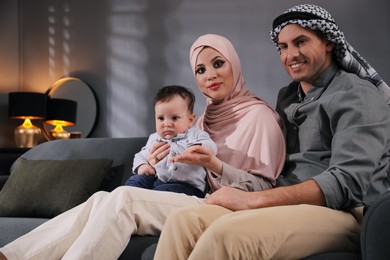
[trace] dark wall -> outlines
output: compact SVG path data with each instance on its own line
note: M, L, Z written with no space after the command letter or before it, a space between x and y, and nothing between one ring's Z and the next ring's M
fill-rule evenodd
M210 33L222 34L232 41L240 55L248 88L274 105L278 90L288 83L289 79L281 65L275 48L271 42L268 35L273 18L290 7L304 1L280 0L276 1L238 0L152 0L56 0L20 0L20 4L13 0L2 0L0 4L0 31L9 34L8 44L0 47L0 55L6 55L11 62L0 61L1 74L0 83L0 127L10 132L15 123L8 119L3 110L7 107L5 96L8 91L16 90L45 92L55 80L65 75L79 77L92 87L97 96L100 110L98 122L92 136L99 137L145 136L154 130L153 112L151 101L156 89L167 84L182 84L193 88L197 98L196 113L201 114L204 106L204 98L197 88L194 81L188 60L188 51L193 41L201 34ZM369 1L359 0L327 1L314 0L310 2L321 5L330 11L352 45L373 65L386 81L390 83L390 68L388 64L390 53L388 46L390 39L390 17L387 13L390 8L390 3L386 0ZM0 130L0 145L4 145L6 139ZM4 73L10 76L6 80Z
M9 146L14 146L13 137L13 129L17 124L8 120L8 92L13 91L19 91L19 24L18 7L19 9L18 1L10 0L5 0L0 2L0 78L0 147Z

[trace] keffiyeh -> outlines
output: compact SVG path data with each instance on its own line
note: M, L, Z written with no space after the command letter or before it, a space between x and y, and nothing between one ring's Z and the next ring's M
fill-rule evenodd
M339 28L329 13L324 8L314 5L304 4L302 5L294 6L278 17L273 22L273 27L270 33L271 38L279 50L278 43L278 35L284 26L288 24L298 24L303 27L308 29L321 31L327 39L335 44L335 48L334 51L339 62L343 69L371 82L380 90L389 106L390 106L390 88L382 79L373 67L347 42L343 33Z

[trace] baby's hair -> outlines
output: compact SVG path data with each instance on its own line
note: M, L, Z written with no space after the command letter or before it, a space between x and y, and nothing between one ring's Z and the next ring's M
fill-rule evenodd
M185 100L186 100L188 105L188 109L192 114L194 110L195 98L195 97L192 91L189 89L185 87L177 85L168 85L170 86L161 87L163 88L159 89L154 99L153 105L155 106L157 102L163 102L170 101L173 97L177 95L181 97Z

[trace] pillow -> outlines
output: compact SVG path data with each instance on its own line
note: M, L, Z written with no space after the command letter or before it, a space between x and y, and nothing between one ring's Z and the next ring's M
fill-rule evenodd
M122 179L124 174L125 166L124 164L122 164L115 166L111 167L108 173L104 178L101 185L100 190L111 192L112 191L119 186L123 185L122 184Z
M51 218L83 202L99 189L104 178L109 171L112 163L111 159L66 160L28 160L20 157L15 163L15 165L6 183L0 192L0 217L30 217Z

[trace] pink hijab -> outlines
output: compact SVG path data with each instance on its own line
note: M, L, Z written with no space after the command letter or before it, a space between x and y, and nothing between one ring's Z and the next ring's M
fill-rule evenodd
M225 38L218 35L208 34L200 37L194 42L190 50L190 61L194 76L198 54L206 47L211 47L220 53L232 65L234 88L232 88L232 92L221 102L214 104L211 99L207 97L207 104L204 112L200 117L197 122L198 127L209 133L212 139L216 142L218 149L217 157L224 162L229 164L234 167L245 171L252 174L261 176L266 178L274 184L281 171L284 164L285 156L285 144L284 137L279 116L267 103L257 97L245 87L245 81L242 74L241 65L239 58L231 42ZM213 189L218 188L213 186L218 185L210 183Z

